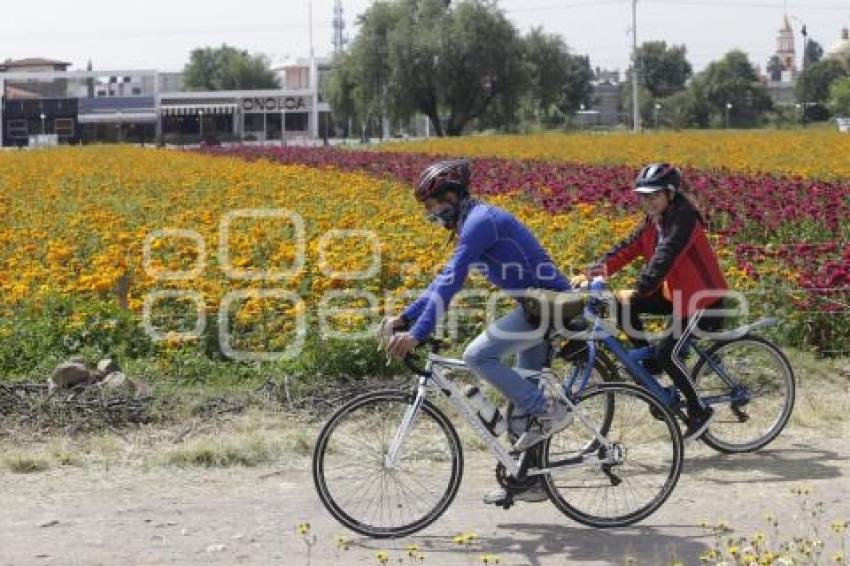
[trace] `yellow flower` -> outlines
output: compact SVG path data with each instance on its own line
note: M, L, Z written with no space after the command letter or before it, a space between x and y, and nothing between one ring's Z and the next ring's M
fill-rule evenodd
M297 530L298 534L303 536L309 534L311 528L310 523L306 522L302 522L304 523L299 523L297 526Z
M375 555L376 560L381 564L384 565L388 563L389 559L389 554L385 551L378 551Z

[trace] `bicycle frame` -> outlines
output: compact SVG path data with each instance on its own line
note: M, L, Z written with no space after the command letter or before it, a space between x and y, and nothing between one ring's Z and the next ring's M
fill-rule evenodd
M510 475L516 477L521 473L526 452L514 458L502 444L489 432L481 421L475 409L471 406L457 387L444 373L448 369L466 368L466 364L462 360L445 357L430 353L426 365L424 375L420 375L414 399L406 411L401 424L392 441L386 456L386 466L394 467L397 457L429 391L436 390L442 393L451 403L483 441L493 455L505 468ZM605 450L606 458L598 458L598 452L578 461L559 466L555 469L549 468L533 468L526 471L527 475L543 475L580 466L590 466L616 463L616 450ZM610 448L613 444L598 432L589 419L563 392L554 387L555 391L568 406L578 420L594 437L603 447ZM552 387L546 379L545 384Z
M593 321L590 331L567 337L573 340L584 340L588 343L587 362L576 392L582 391L587 385L601 342L623 364L635 383L643 387L664 404L673 409L681 407L677 386L664 387L640 362L654 357L656 349L652 346L630 349L624 346L606 326L588 304L584 312L585 318ZM701 401L707 405L713 405L729 403L745 403L749 398L749 393L740 386L717 360L708 356L705 350L698 345L693 337L687 336L684 341L676 345L673 354L678 356L680 352L694 351L726 384L733 394L700 397ZM775 319L764 319L752 325L720 335L724 337L741 337L747 335L751 329L776 323ZM564 386L566 392L571 392L579 377L577 368Z

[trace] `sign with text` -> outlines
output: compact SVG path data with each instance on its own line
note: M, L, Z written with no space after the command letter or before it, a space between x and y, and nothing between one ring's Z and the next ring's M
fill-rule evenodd
M243 98L241 103L243 111L247 113L282 112L307 112L310 108L311 98L303 96L264 96L262 97L247 97Z

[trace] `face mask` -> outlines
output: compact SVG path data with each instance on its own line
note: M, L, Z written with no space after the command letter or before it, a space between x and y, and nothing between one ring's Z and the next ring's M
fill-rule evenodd
M433 213L429 213L427 217L429 221L439 224L446 229L453 229L457 223L458 217L458 210L454 206Z

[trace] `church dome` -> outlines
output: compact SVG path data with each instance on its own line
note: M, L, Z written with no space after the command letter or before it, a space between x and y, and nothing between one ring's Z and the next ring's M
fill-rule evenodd
M842 31L841 39L835 42L826 53L826 57L850 57L850 30L846 26Z

